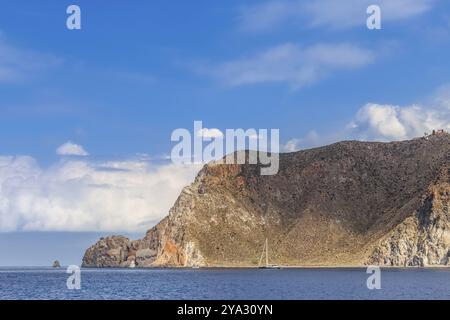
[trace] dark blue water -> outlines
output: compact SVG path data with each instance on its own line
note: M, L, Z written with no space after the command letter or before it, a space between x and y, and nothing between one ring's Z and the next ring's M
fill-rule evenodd
M81 269L81 290L67 290L66 282L69 275L62 269L57 270L41 268L0 268L0 299L450 299L450 269L383 269L381 275L381 290L369 290L366 285L367 275L365 269L293 269L271 270L249 269L127 269L123 270L109 269Z

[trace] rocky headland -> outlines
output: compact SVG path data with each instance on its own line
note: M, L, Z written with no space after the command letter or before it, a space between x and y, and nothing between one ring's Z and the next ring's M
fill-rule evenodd
M266 237L269 243L271 263L288 266L362 266L370 264L385 266L441 266L450 264L450 134L441 133L406 141L389 143L346 141L318 148L291 153L280 154L280 171L274 176L262 176L257 165L228 165L212 163L205 165L191 185L184 188L168 215L141 239L134 241L120 235L103 238L87 250L83 259L83 267L144 267L167 266L173 267L216 266L257 266Z

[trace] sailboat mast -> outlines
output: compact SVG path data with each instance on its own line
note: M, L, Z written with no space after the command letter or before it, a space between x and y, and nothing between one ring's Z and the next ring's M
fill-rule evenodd
M267 266L269 265L268 260L268 249L269 251L268 246L268 240L266 237L266 244L265 242L266 252L266 266Z

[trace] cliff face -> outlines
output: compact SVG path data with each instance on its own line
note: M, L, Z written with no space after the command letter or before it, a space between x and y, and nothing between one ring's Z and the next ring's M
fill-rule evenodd
M445 170L441 179L435 184L431 186L419 209L414 214L407 218L384 237L375 248L368 261L373 264L396 266L416 266L439 265L450 265L450 214L449 210L450 200L450 187L448 175L448 170Z
M320 148L280 155L280 169L278 175L261 177L258 166L209 164L202 169L194 182L183 190L168 216L146 234L143 239L134 241L121 237L107 237L88 249L83 259L84 266L175 266L257 266L265 238L269 238L270 262L285 265L319 265L324 266L378 264L382 265L413 266L447 264L450 246L450 219L448 209L450 202L449 167L450 135L443 134L435 136L394 143L342 142Z

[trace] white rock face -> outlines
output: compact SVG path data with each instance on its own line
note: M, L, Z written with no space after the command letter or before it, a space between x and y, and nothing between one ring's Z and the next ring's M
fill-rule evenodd
M372 264L394 266L419 266L450 265L450 214L449 210L450 202L450 184L446 182L441 182L430 188L429 194L425 199L421 208L414 214L399 225L380 241L380 244L377 246L368 260L368 264Z
M185 247L185 254L186 258L185 265L183 266L190 267L197 267L204 266L205 262L203 257L200 251L196 248L195 244L191 241L188 241Z

